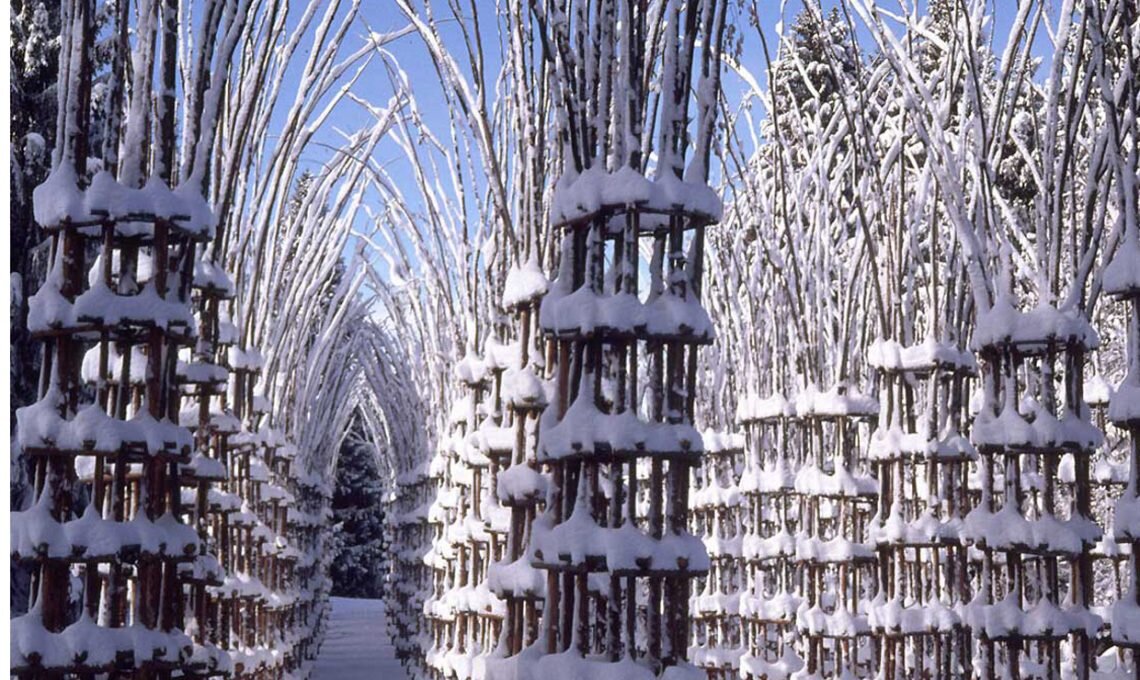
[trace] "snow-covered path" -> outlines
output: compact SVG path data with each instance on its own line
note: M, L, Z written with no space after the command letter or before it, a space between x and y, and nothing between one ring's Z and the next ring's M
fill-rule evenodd
M380 600L333 598L332 613L328 633L315 664L312 680L405 680L407 676L395 656L395 651L387 636L384 603Z

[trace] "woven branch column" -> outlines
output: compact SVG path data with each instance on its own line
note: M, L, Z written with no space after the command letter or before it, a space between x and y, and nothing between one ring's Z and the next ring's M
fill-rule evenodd
M1067 640L1077 677L1089 677L1092 663L1091 641L1100 628L1101 619L1090 612L1093 584L1092 551L1103 535L1091 512L1090 458L1104 437L1092 423L1083 398L1084 356L1097 345L1096 335L1080 313L1067 314L1043 305L1028 314L1017 313L1002 296L991 313L1007 320L1003 325L982 318L974 339L982 365L984 399L970 435L980 455L981 493L978 504L963 520L962 538L981 552L980 577L973 601L965 606L965 621L981 640L974 670L983 677L996 677L999 672L1017 676L1024 672L1051 678L1061 677L1062 643ZM1073 485L1060 484L1059 464L1066 454L1073 459Z
M673 673L700 673L687 662L690 580L709 571L708 555L700 541L688 532L688 497L691 467L700 463L701 437L691 425L696 392L695 351L712 340L711 324L698 299L703 230L713 219L710 212L619 203L568 217L559 227L565 230L559 272L541 305L540 324L556 344L557 367L553 403L543 412L537 461L550 467L552 486L544 513L534 521L528 550L532 565L546 571L545 654L535 660L537 674L548 664L578 666L583 673L593 663L620 664L629 677L652 677L673 666ZM642 263L637 243L648 238L652 258ZM647 268L650 281L639 285L638 272ZM644 518L638 511L638 499L647 500Z
M434 484L429 476L426 462L396 478L396 490L391 495L386 513L389 524L390 544L396 553L390 563L389 581L386 590L389 630L398 658L404 667L411 669L423 659L425 651L420 643L425 631L423 617L426 594L432 590L432 569L425 563L424 554L431 543L432 528L427 519L433 498Z
M546 582L542 573L531 565L526 555L535 516L543 509L549 479L538 471L536 450L539 419L548 402L546 388L539 377L543 372L545 357L534 348L543 342L538 325L538 306L549 284L533 258L521 267L513 267L508 275L502 301L503 307L514 314L517 320L517 360L502 376L500 394L506 410L507 457L500 460L501 468L492 487L493 499L510 514L504 557L489 566L488 585L491 591L507 604L501 651L503 657L513 657L539 638L539 619L544 603ZM487 659L487 677L496 677L498 673L509 673L510 662Z
M869 362L878 371L882 419L871 439L868 456L876 467L880 488L877 511L868 531L879 557L878 596L871 605L869 621L879 641L881 676L890 679L929 675L947 678L966 673L970 666L970 640L958 612L970 599L967 551L959 536L968 501L966 487L970 464L978 459L976 450L963 435L968 393L968 379L978 372L973 356L951 345L930 340L907 348L892 341L876 341L869 351Z
M796 593L794 532L799 526L800 504L795 501L795 471L803 466L804 456L792 405L780 394L763 399L751 394L738 406L737 420L746 434L746 455L739 488L744 498L744 534L741 553L745 568L745 585L739 608L746 650L740 660L741 677L748 680L772 677L786 677L804 668L804 658L795 624L797 611L802 600Z
M188 673L197 678L232 673L232 662L227 652L218 643L216 626L217 604L209 590L224 585L226 573L218 557L219 546L212 529L220 523L223 515L239 507L238 500L219 487L227 478L224 455L235 421L221 411L230 374L225 365L225 353L229 343L221 313L222 304L234 296L234 285L225 272L212 262L202 259L196 263L193 284L200 337L186 361L178 361L177 374L184 400L180 422L194 433L195 451L189 463L182 468L183 506L187 523L197 527L203 548L196 561L184 567L182 575L186 589L188 626L195 643L194 662Z
M80 190L72 168L64 162L36 192L37 218L51 238L51 267L44 284L30 302L29 329L45 343L41 400L17 413L19 442L35 466L35 502L30 510L13 513L12 559L35 564L30 612L12 621L13 675L43 677L116 671L122 677L165 677L192 664L195 643L182 631L184 612L181 577L183 566L197 561L202 551L198 531L182 523L181 465L190 461L194 443L189 431L177 425L179 408L178 351L196 340L190 304L196 249L212 235L210 214L201 198L170 190L157 179L141 189L120 185L108 172L97 173L90 185ZM83 604L78 613L69 605L69 595ZM71 574L79 576L80 592L73 591Z
M796 398L797 434L804 450L803 465L795 472L794 491L799 507L794 561L798 566L794 581L799 601L795 625L802 639L801 647L807 673L868 675L875 662L869 622L859 603L874 593L876 557L868 541L868 526L880 486L865 465L864 454L869 427L880 411L877 401L842 382L823 393L808 385Z
M1135 265L1140 259L1140 236L1134 228L1126 232L1115 256L1104 275L1105 292L1128 306L1127 349L1127 375L1111 397L1106 418L1127 433L1129 474L1127 483L1116 505L1113 520L1114 537L1129 557L1126 573L1127 587L1123 595L1111 608L1111 633L1113 642L1130 653L1133 667L1140 670L1136 657L1140 642L1140 566L1136 563L1140 544L1140 273Z
M460 395L453 405L450 436L443 440L428 475L437 481L436 497L428 513L428 522L435 530L432 548L423 559L434 571L432 595L423 606L431 631L431 644L424 657L431 675L438 678L471 676L475 657L495 646L506 607L488 588L484 581L489 563L495 558L494 551L501 551L501 536L507 529L505 522L492 527L497 537L493 536L482 516L491 481L491 459L484 452L484 436L489 432L479 426L481 418L492 419L491 411L498 397L497 375L502 371L498 362L486 362L471 351L454 368L461 389Z
M744 469L745 440L743 435L707 431L702 434L705 450L703 465L696 472L691 493L692 527L695 535L702 536L710 559L710 573L698 582L692 601L693 638L689 653L694 665L704 669L710 680L728 680L740 677L740 660L744 652L740 608L745 570L742 549L747 499L740 492L740 474Z

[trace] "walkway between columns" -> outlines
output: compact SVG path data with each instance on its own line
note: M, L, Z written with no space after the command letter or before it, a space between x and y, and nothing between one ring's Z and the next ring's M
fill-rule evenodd
M313 669L312 680L405 680L407 675L395 657L395 650L388 639L384 602L380 600L334 598L332 602L332 612L328 632Z

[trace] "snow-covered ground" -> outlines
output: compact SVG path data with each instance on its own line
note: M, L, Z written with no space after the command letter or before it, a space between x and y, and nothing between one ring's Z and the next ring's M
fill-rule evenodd
M395 657L395 651L386 634L386 615L383 600L334 598L332 600L332 614L329 630L316 661L312 680L403 680L408 677Z

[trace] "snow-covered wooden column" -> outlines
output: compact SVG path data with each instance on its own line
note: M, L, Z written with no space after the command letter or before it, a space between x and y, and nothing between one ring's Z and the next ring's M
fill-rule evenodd
M227 477L224 453L231 431L225 424L233 420L216 417L230 377L224 360L228 339L221 311L225 301L234 298L234 286L227 274L213 262L203 258L196 263L193 284L199 331L199 339L192 351L184 349L185 359L178 362L176 372L184 400L179 420L194 433L195 451L190 462L182 468L183 510L188 523L196 526L204 547L196 562L183 568L183 579L188 588L187 597L188 630L195 642L194 672L202 676L231 671L231 662L228 654L217 643L214 619L216 605L207 588L224 585L225 571L217 557L219 546L214 532L219 516L238 508L238 502L220 487Z
M509 460L513 447L513 430L501 424L504 416L501 392L502 375L514 362L516 349L489 339L482 359L469 351L456 367L456 375L466 395L462 401L468 409L463 431L450 438L452 480L458 493L456 523L445 532L457 559L452 565L451 586L443 601L456 618L454 638L439 670L446 675L452 671L459 678L470 678L485 656L496 649L506 614L505 603L489 589L487 579L489 566L502 558L509 529L509 511L499 505L494 496L496 476Z
M740 473L744 468L745 439L742 434L707 431L702 434L706 454L704 462L695 475L691 494L692 522L694 534L702 536L710 559L710 572L701 581L694 595L691 608L694 632L689 656L695 665L705 670L710 680L734 680L740 676L740 659L744 652L740 613L745 568L742 558L742 545L744 534L745 499L739 490Z
M1043 303L1025 314L1014 308L1007 279L1000 283L994 308L979 317L973 340L982 363L984 399L970 435L981 457L981 501L964 519L962 537L983 553L977 595L965 608L965 620L981 640L981 654L973 670L984 677L996 677L999 672L1016 677L1025 669L1040 668L1043 677L1061 677L1063 640L1069 639L1070 658L1078 676L1087 676L1092 664L1091 643L1101 622L1089 609L1092 599L1092 550L1103 534L1091 512L1090 457L1102 440L1102 434L1091 422L1083 398L1084 355L1097 345L1097 336L1080 310L1059 310ZM1068 497L1057 473L1064 453L1073 456L1073 493Z
M422 557L422 561L431 571L431 587L423 605L423 616L427 623L424 639L423 657L420 661L423 672L433 673L438 660L450 644L450 630L454 622L454 614L443 600L450 587L450 571L455 558L454 551L445 534L447 526L454 520L456 497L451 480L450 441L449 437L439 444L429 466L428 478L431 482L432 503L428 511L427 523L431 532L430 547ZM458 427L458 417L466 423L467 411L457 403L452 410L450 427Z
M1110 611L1111 606L1122 599L1130 587L1129 574L1130 542L1117 542L1112 512L1128 487L1131 464L1127 430L1122 430L1108 420L1108 410L1115 390L1103 376L1095 373L1085 381L1084 400L1091 410L1093 424L1105 434L1105 441L1092 458L1091 474L1093 509L1098 518L1106 518L1105 534L1092 551L1095 579L1094 600L1092 606ZM1069 454L1062 457L1059 473L1060 480L1068 486L1071 495L1076 480L1075 459ZM1118 648L1113 656L1100 655L1097 671L1107 672L1121 666L1126 651Z
M480 517L480 499L489 492L485 484L491 460L468 436L487 413L484 396L492 384L488 364L470 348L453 370L460 387L452 407L450 436L443 439L428 475L439 480L435 499L427 519L436 529L431 551L423 559L435 572L432 596L425 602L424 611L432 629L431 645L425 656L427 664L437 678L457 673L464 677L470 676L474 657L481 651L478 640L485 622L482 615L488 607L493 611L502 606L484 585L478 583L483 577L490 537Z
M295 652L296 662L302 673L306 673L319 650L319 643L323 639L328 615L328 594L331 586L328 571L332 557L326 543L328 534L325 528L331 520L331 488L327 481L318 475L293 468L289 487L296 500L295 506L288 508L285 513L289 539L299 554L295 563L297 588L295 605L291 625L291 635L296 639Z
M1137 669L1137 651L1140 647L1140 564L1136 563L1140 555L1140 234L1133 214L1111 263L1104 272L1104 290L1128 306L1127 349L1127 373L1112 395L1107 418L1116 426L1127 432L1130 471L1127 484L1115 507L1113 526L1116 541L1129 548L1128 589L1111 609L1111 631L1113 643L1132 652L1132 665Z
M501 395L510 416L511 454L493 489L494 497L510 514L509 531L504 559L489 565L488 582L491 591L506 602L505 647L501 650L504 656L513 656L537 639L539 617L545 595L545 577L530 564L526 551L536 513L541 510L547 490L547 479L538 470L536 451L539 419L548 402L545 386L539 376L544 372L544 356L534 349L542 340L538 326L538 304L548 288L548 283L534 256L522 266L514 266L508 274L501 305L518 319L518 356L516 365L503 374ZM489 675L493 675L497 666L489 660Z
M41 400L17 413L19 443L35 467L35 502L29 510L12 514L12 558L36 565L29 613L12 620L12 673L34 676L105 672L116 666L126 675L166 674L189 663L194 643L181 631L184 616L180 565L198 559L201 545L195 529L182 523L180 465L189 462L194 445L189 431L178 426L179 390L176 373L178 351L196 340L190 302L196 248L213 235L212 213L199 195L170 189L158 178L139 188L118 183L109 172L100 172L82 189L73 164L62 162L35 192L35 216L51 238L50 270L42 287L30 300L28 326L45 344ZM84 362L95 390L84 390Z
M720 216L719 200L704 184L684 182L672 175L654 182L625 166L612 174L596 167L577 177L563 177L554 207L556 226L564 231L558 276L541 304L542 330L557 342L557 369L553 400L542 417L538 459L552 470L552 488L545 511L533 524L529 549L532 564L547 571L544 623L549 663L569 664L586 673L591 663L620 663L629 677L654 676L669 666L698 672L687 663L690 579L707 572L709 563L703 544L688 532L688 496L691 467L700 463L701 437L691 424L696 391L695 351L713 340L711 324L698 299L704 228ZM650 261L640 259L639 240L649 239ZM638 517L637 502L643 496L649 500L645 519ZM648 271L648 281L638 281L642 269Z
M296 496L290 489L293 462L298 454L298 449L266 421L258 426L260 463L264 475L255 509L259 520L254 534L259 537L254 558L266 589L265 597L258 600L257 623L261 644L268 649L277 670L296 671L301 662L296 645L309 631L293 624L298 599L295 584L297 562L300 554L295 547L287 525L287 509L296 503ZM251 404L252 425L256 425L257 409Z
M892 340L876 340L868 351L868 363L878 371L882 414L870 441L869 460L876 466L880 489L877 513L870 523L869 536L879 555L878 595L870 607L869 622L880 643L880 671L883 678L902 678L929 675L948 677L968 672L970 642L957 611L971 599L967 554L959 534L967 503L965 487L969 465L978 457L975 449L963 435L969 380L978 371L972 355L951 344L929 338L921 343L906 347Z
M258 607L268 594L262 580L256 553L259 493L265 471L258 455L261 443L253 413L254 386L263 366L261 355L256 349L240 346L235 328L227 327L223 333L226 350L225 362L230 371L230 381L225 400L210 416L210 429L222 436L223 455L227 468L225 490L234 501L234 508L222 516L217 530L222 546L220 551L227 573L224 584L210 590L218 600L219 636L230 653L236 677L248 677L265 670L268 658L262 653L258 628Z
M688 531L691 469L700 463L703 443L693 424L698 395L697 352L714 339L712 324L700 301L706 228L720 221L723 205L707 182L718 108L720 64L726 2L667 3L658 15L639 3L604 2L551 16L535 8L535 20L554 76L559 157L564 170L555 186L548 212L552 236L561 244L556 276L540 306L540 326L552 343L548 358L555 385L540 421L537 460L551 475L544 511L533 521L527 552L531 565L547 572L540 642L517 656L534 671L585 676L594 673L632 678L704 676L688 662L691 580L709 569L705 545Z
M507 408L504 392L504 376L519 370L519 348L517 343L503 344L492 338L485 343L484 352L489 382L487 394L482 406L483 414L478 426L465 440L468 447L476 449L481 455L473 480L471 502L476 524L469 536L472 543L472 592L468 599L469 606L476 614L472 654L479 657L475 664L482 664L486 656L498 648L507 615L507 603L490 585L490 571L493 565L502 561L506 553L511 521L511 510L500 503L496 494L499 475L511 465L515 443L514 412Z
M425 650L421 648L420 641L426 594L432 591L432 570L424 561L424 554L431 542L431 527L428 522L428 513L433 500L434 485L428 473L428 462L424 461L416 467L396 477L396 490L392 492L386 516L390 526L394 556L389 562L391 570L386 588L389 632L396 650L397 657L405 667L422 659Z
M801 600L796 615L796 627L804 638L802 650L807 672L866 675L874 663L868 618L861 604L874 588L876 558L867 537L869 521L879 494L879 484L867 468L865 457L868 422L878 416L879 406L874 398L863 395L857 388L841 381L825 392L808 385L797 396L794 408L801 424L797 431L806 452L804 462L795 475L795 491L802 504L798 521L800 534L796 536L795 561L802 567L797 577L797 595Z
M795 408L780 393L764 398L749 393L738 405L736 419L746 433L746 454L738 488L745 498L744 533L741 551L746 576L739 607L746 650L740 658L741 677L750 680L789 676L804 667L803 649L795 627L797 610L801 601L795 577L796 535L800 528L800 504L795 497L795 473L804 463L803 439L796 435Z

